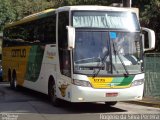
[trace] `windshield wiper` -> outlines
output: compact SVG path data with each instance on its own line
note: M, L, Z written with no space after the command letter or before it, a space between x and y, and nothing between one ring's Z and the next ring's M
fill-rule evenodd
M99 63L97 69L98 67L98 71L96 73L95 68L93 72L93 77L96 77L99 73L101 69L102 67L103 69L103 66L106 60L109 55L109 51L107 51L103 54L105 55L102 57L100 62ZM101 65L101 63L102 63L102 64Z
M120 60L120 61L122 64L126 73L124 74L127 78L129 74L129 73L125 64L124 63L124 62L121 57L118 51L116 50L114 40L113 43L113 48L116 56L117 53L117 55Z

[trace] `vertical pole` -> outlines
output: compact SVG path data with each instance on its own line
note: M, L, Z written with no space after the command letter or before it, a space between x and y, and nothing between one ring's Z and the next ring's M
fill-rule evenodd
M123 7L131 7L132 1L133 0L123 0Z
M132 6L132 0L130 0L130 9Z

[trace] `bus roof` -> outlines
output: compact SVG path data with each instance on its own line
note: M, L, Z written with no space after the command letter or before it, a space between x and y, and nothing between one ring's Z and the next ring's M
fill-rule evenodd
M137 8L121 7L117 7L105 6L91 5L81 5L77 6L69 6L59 7L56 11L56 12L67 11L73 10L77 10L82 11L80 10L92 11L90 10L97 11L118 11L131 12L136 13L138 20L139 18L139 9Z
M115 7L105 6L89 5L80 5L78 6L68 6L60 7L56 9L52 9L44 10L44 11L29 15L18 21L9 23L10 24L6 24L5 28L11 27L17 25L32 21L38 19L42 18L46 16L48 16L55 13L63 11L77 10L81 10L79 11L84 10L89 11L93 10L98 11L128 11L137 13L137 17L138 15L138 9L134 8L129 8Z
M15 22L13 22L6 24L5 28L11 27L17 25L32 21L38 19L42 18L46 16L50 16L48 15L53 14L55 13L55 9L46 9L48 10L44 10L44 11L29 15L29 16L24 17L24 18L19 20Z
M58 12L64 11L75 10L87 10L85 11L89 10L88 11L92 10L105 11L126 11L135 12L135 8L129 8L117 7L105 6L91 5L81 5L77 6L68 6L60 7L55 11Z

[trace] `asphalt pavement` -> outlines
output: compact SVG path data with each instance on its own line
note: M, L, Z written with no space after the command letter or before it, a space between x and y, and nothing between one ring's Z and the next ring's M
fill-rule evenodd
M121 119L130 120L144 120L144 118L147 120L159 120L160 118L160 109L153 106L151 107L145 105L133 104L125 102L118 102L115 106L107 108L103 103L75 103L63 102L63 105L60 107L55 107L50 103L48 98L47 95L42 94L34 91L22 88L21 88L17 90L12 90L7 83L2 83L4 84L0 84L0 120L98 120L102 119L111 120L117 120Z
M143 97L143 99L139 101L130 101L126 103L136 104L140 105L153 107L160 108L160 98L150 97L152 96L146 96L148 97ZM5 94L3 90L0 90L0 96L3 96ZM1 85L5 84L4 85L7 84L9 83L7 82L0 82L0 84L3 84ZM3 98L1 97L0 97L1 100Z

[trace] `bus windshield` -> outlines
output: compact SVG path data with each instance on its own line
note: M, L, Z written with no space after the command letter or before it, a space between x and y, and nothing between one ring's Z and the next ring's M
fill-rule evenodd
M75 49L73 50L74 72L75 73L94 75L95 74L101 75L112 74L118 74L116 75L125 74L134 74L141 73L142 71L142 59L143 61L142 54L141 40L138 21L137 20L134 16L134 14L130 14L122 12L123 13L117 12L105 12L100 13L98 12L74 12L73 15L73 25L76 29L76 34ZM107 17L110 16L109 18Z
M74 65L74 69L76 73L93 74L95 71L101 69L100 74L112 73L117 74L125 74L126 72L125 68L126 68L129 74L136 74L141 72L142 51L141 50L140 33L124 32L118 32L98 31L86 31L77 30L76 33L76 39L75 48L73 52Z

